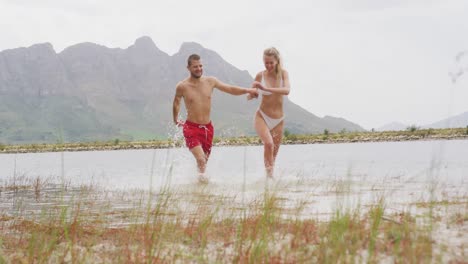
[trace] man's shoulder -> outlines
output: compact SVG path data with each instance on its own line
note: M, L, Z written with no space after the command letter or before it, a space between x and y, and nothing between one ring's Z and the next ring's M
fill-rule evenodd
M216 82L217 80L217 78L213 76L206 76L202 77L204 81L209 82Z
M212 88L215 87L218 81L219 80L215 77L211 76L203 76L201 81L205 84L204 85L212 87Z
M185 79L180 81L176 84L176 88L185 88L183 87L187 86L188 82L188 79Z

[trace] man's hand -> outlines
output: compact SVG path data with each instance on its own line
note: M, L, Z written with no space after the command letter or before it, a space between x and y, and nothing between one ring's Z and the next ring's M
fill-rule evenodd
M254 96L250 94L247 95L247 100L250 100L258 98L258 96Z
M185 123L185 122L181 120L177 120L175 123L176 126L179 127L183 127Z
M252 90L255 90L255 92L248 92L247 99L248 100L250 100L258 98L258 91L256 88Z
M258 97L258 93L257 89L253 88L247 88L247 92L250 96L254 97Z

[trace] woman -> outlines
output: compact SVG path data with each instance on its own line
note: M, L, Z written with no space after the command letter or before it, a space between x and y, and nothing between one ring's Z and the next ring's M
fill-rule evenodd
M262 96L261 103L255 115L254 124L257 133L264 145L264 161L267 177L273 177L273 172L276 158L282 140L284 125L283 96L289 94L290 90L290 85L288 72L282 68L282 63L280 55L277 49L273 47L265 50L263 54L263 58L265 70L260 72L256 76L252 87L260 89L258 91ZM253 98L249 95L249 99Z

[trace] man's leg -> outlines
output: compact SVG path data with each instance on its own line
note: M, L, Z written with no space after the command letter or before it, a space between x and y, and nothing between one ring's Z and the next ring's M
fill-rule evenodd
M195 147L194 147L191 149L190 150L194 156L196 160L199 174L198 178L199 182L203 183L207 183L209 181L208 180L205 175L207 160L206 156L201 146L199 145Z
M207 161L206 156L201 146L199 145L197 146L196 146L191 149L190 150L195 158L197 163L199 173L204 174L206 169L206 165Z

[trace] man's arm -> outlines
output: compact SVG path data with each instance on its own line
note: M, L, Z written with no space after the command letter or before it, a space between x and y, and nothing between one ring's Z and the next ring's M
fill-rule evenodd
M252 88L245 88L237 86L231 85L226 84L222 82L215 78L213 78L214 83L214 87L217 88L222 91L233 95L240 95L248 93L254 95L256 94L256 89Z
M181 125L181 121L178 120L178 117L180 109L180 102L183 96L182 90L182 86L179 82L176 87L176 92L174 97L173 106L173 121L175 125Z
M252 88L253 88L257 89L257 93L255 95L251 94L250 93L247 97L247 100L256 99L257 99L259 94L258 93L258 88L255 87L255 83L261 81L261 72L259 72L256 76L253 83L252 84Z

